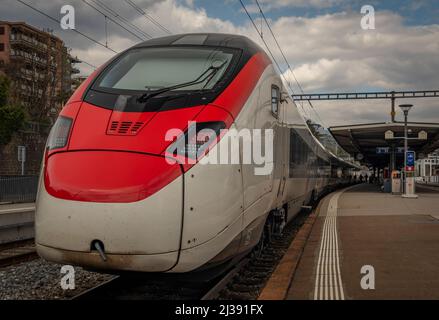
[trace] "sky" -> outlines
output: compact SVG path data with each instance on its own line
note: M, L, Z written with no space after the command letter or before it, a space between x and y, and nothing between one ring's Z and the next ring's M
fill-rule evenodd
M280 0L259 0L262 8L300 87L296 83L260 14L254 0L242 0L262 34L280 67L280 71L290 83L294 92L317 93L416 90L430 90L439 89L439 1L435 0ZM76 29L118 52L140 42L140 38L166 36L165 28L172 33L207 32L218 32L246 35L263 46L262 42L238 0L51 0L21 0L59 20L61 6L68 4L75 8ZM62 30L59 24L36 12L15 0L0 0L0 20L23 21L41 29L50 29L66 43L74 56L95 66L99 66L112 57L114 52L70 30ZM350 101L313 102L314 110L305 104L304 111L306 115L315 119L320 118L325 126L389 121L390 101L384 100ZM397 104L412 103L416 106L410 114L410 121L427 122L439 122L439 98L427 99L397 100ZM365 30L361 28L362 13L361 8L365 5L371 5L375 11L375 29ZM135 36L109 20L105 23L104 15L95 10L92 6L132 30L129 26L117 19L124 19L143 31ZM130 6L130 1L143 10L164 28L163 29ZM94 69L83 62L79 67L83 75L89 74ZM401 112L396 115L401 121Z

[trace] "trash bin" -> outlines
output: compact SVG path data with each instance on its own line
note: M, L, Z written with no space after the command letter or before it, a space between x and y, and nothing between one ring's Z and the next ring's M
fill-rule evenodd
M401 176L401 172L396 170L392 172L392 193L395 194L401 194L402 190Z

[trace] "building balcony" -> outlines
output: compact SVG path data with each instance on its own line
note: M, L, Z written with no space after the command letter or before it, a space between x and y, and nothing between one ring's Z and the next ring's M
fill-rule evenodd
M11 52L11 56L10 54L11 59L25 60L26 62L30 62L30 63L34 62L39 65L46 67L48 64L47 60L35 57L31 57L27 56L22 53L18 52Z
M21 38L11 38L10 41L11 46L20 46L29 47L37 51L43 52L47 52L48 47L47 46L46 44L40 42L36 42L28 40Z
M11 52L10 58L13 60L21 60L29 64L34 64L40 68L45 70L49 67L52 71L57 69L57 64L54 63L48 64L47 60L36 57L32 57L26 56L23 54L15 52L16 53Z
M15 75L16 78L18 78L26 80L35 82L35 81L39 82L40 81L44 81L46 77L45 75L41 74L32 74L20 72L17 72Z

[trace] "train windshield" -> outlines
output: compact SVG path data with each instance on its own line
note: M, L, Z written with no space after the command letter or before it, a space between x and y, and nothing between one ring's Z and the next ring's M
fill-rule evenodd
M211 90L219 82L230 65L233 57L233 52L229 51L225 49L196 47L159 47L157 48L141 48L130 50L111 66L106 70L95 88L105 91L141 91L145 92L158 90L171 87L176 87L171 91ZM208 69L214 66L221 66L221 68L210 77L206 77L202 82L198 81L192 85L178 88L179 84L190 82L195 80Z

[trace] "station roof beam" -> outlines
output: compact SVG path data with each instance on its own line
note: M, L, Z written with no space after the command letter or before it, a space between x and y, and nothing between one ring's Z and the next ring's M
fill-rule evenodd
M360 100L383 99L387 99L391 100L391 110L390 114L391 118L391 122L396 122L395 117L396 113L395 108L395 103L396 99L419 98L435 98L439 97L439 90L424 90L420 91L401 91L379 92L367 92L345 93L329 93L307 94L298 94L292 96L295 101L318 101L341 100Z

